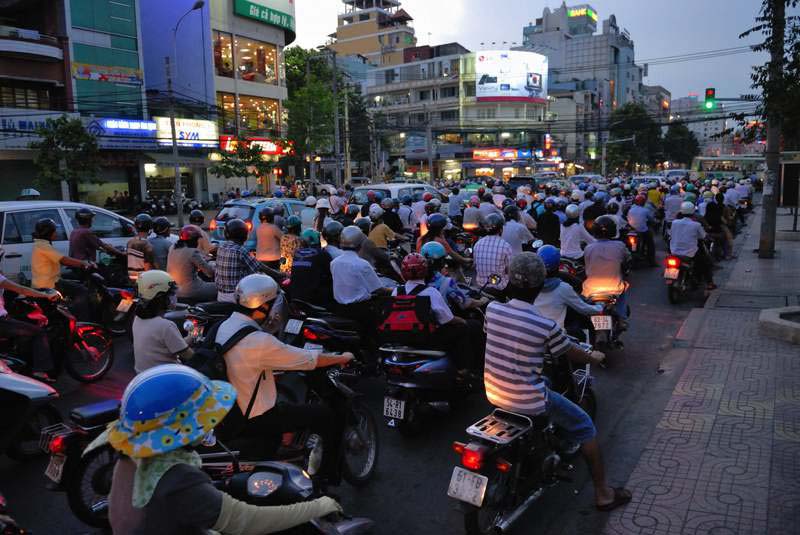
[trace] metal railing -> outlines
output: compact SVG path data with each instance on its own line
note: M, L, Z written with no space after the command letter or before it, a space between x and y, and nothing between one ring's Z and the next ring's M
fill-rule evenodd
M36 30L20 28L9 26L0 25L0 38L15 39L42 43L56 46L60 46L58 38L40 32Z

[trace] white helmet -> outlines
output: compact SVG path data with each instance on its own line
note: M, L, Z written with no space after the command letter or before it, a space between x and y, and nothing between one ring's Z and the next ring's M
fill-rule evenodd
M683 202L681 205L680 209L680 213L687 216L693 215L695 212L696 208L694 204L690 202Z
M317 203L317 201L316 197L312 196L308 196L305 200L305 206L308 207L315 207Z
M175 280L167 272L159 270L150 270L140 274L137 280L137 287L139 296L146 301L150 301L162 294L168 293L173 290L178 289Z
M358 250L366 239L366 237L359 227L355 226L348 226L342 230L340 238L340 247L344 250Z
M579 190L573 190L571 194L571 200L576 201L581 201L581 193L583 193Z
M318 209L326 209L330 210L331 206L330 201L326 198L320 198L316 203L315 207Z
M276 282L270 276L263 274L252 274L243 278L238 284L235 291L235 298L238 305L249 309L254 310L274 300L278 296L279 288Z
M384 215L384 210L377 204L372 204L369 209L368 215L372 220L376 220L380 218Z
M568 219L577 219L580 215L580 209L576 204L571 204L566 207L565 213Z

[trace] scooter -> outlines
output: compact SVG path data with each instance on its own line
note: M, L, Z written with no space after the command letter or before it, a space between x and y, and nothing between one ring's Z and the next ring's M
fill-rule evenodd
M665 260L665 266L664 277L667 287L668 300L672 304L678 304L683 300L692 292L698 289L702 284L698 277L694 268L694 258L673 255L669 255Z

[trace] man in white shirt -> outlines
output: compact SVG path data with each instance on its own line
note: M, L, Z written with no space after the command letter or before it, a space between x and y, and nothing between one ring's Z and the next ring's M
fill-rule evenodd
M410 196L406 195L401 200L401 204L398 209L398 216L406 233L411 233L416 225L414 218L412 207L412 200Z
M706 281L708 290L716 289L713 279L712 263L705 249L699 246L699 241L706 239L706 233L701 224L692 218L696 207L690 202L684 202L677 219L673 222L670 243L670 253L676 256L693 258L696 273Z
M502 212L494 203L492 194L486 192L482 200L479 208L482 219L485 220L491 214L496 214L502 216Z
M425 193L420 200L415 202L411 205L411 209L416 222L418 222L422 220L425 214L425 210L426 204L434 197L429 193Z
M581 244L589 244L593 243L597 240L587 232L584 225L580 223L579 219L580 215L580 208L576 205L572 204L566 207L565 214L567 217L565 223L561 225L560 237L561 255L570 259L578 260L583 258L583 251Z
M522 252L524 246L531 243L535 238L528 229L524 225L519 222L520 213L518 208L514 205L509 205L504 210L504 214L506 219L506 223L503 229L502 238L512 247L512 254L518 254Z

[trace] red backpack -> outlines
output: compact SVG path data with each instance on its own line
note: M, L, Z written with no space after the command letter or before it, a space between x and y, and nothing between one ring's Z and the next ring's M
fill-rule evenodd
M435 332L437 327L431 306L430 297L418 295L427 288L421 284L409 293L406 293L404 285L399 287L396 296L385 298L382 309L382 314L378 329L378 334L382 341L401 343L408 345L415 345L429 341L429 337Z

